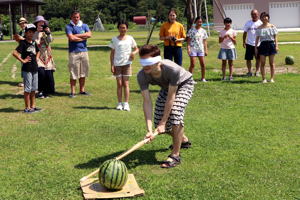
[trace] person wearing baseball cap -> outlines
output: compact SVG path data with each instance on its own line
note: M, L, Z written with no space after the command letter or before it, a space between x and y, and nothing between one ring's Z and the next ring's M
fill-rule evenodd
M13 52L13 56L22 63L22 75L24 86L24 98L25 106L24 113L28 113L27 114L39 111L42 109L36 107L35 94L38 88L38 72L37 74L38 69L37 60L40 55L39 49L36 43L33 39L33 36L36 31L36 27L32 24L28 24L25 28L25 40L20 40L18 46Z

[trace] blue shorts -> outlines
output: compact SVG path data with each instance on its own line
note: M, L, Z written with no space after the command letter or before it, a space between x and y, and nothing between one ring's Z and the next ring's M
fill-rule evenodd
M236 60L237 58L236 50L235 48L231 49L225 49L221 48L218 55L218 59L225 60Z
M30 93L38 90L38 72L28 72L22 71L23 82L24 86L24 92Z
M206 54L202 51L197 51L191 50L191 53L188 55L192 57L197 57L201 56L204 57L205 55Z
M258 53L259 55L268 56L277 54L276 48L275 46L275 42L273 41L263 41L258 48Z

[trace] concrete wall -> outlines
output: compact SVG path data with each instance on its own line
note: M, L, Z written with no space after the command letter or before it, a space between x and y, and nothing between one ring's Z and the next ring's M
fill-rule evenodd
M258 10L261 14L261 12L265 12L269 13L269 3L272 2L299 2L300 0L218 0L222 5L227 4L245 4L249 3L254 4L254 8ZM214 18L214 22L215 26L220 26L224 23L223 22L222 16L219 10L215 4L215 1L214 3L213 10ZM249 19L251 19L250 13L246 13L244 14L249 16Z

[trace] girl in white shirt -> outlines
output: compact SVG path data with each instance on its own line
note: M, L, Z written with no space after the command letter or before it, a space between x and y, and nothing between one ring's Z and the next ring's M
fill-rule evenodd
M222 80L226 80L226 62L228 59L229 71L229 80L232 81L233 79L233 62L237 57L235 46L236 44L236 37L237 33L231 27L232 20L229 18L225 18L224 21L224 25L225 25L224 29L220 32L219 37L220 49L219 53L218 58L222 60Z
M201 27L202 25L202 21L201 17L197 17L195 20L196 25L195 28L191 28L188 32L187 37L188 47L187 45L188 54L190 57L190 66L189 70L192 74L193 73L195 64L196 62L196 57L198 57L200 62L201 68L201 81L203 82L207 82L205 78L205 64L204 57L208 55L207 40L208 36L206 30Z
M117 26L120 34L112 39L111 43L109 46L111 49L110 62L111 60L111 71L116 78L117 82L117 91L118 103L116 109L121 110L130 111L129 102L128 104L130 91L129 86L129 78L131 75L131 65L135 55L138 53L138 48L136 43L132 36L126 34L128 30L128 23L125 21L120 21ZM122 92L124 88L124 101L122 104Z

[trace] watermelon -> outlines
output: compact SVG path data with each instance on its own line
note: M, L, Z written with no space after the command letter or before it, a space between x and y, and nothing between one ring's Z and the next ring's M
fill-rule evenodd
M285 63L288 65L293 65L294 63L294 57L292 56L286 56L285 59Z
M121 190L127 181L128 175L128 171L126 166L122 161L114 159L111 159L104 162L104 163L100 165L99 174L99 180L100 184L110 190Z

